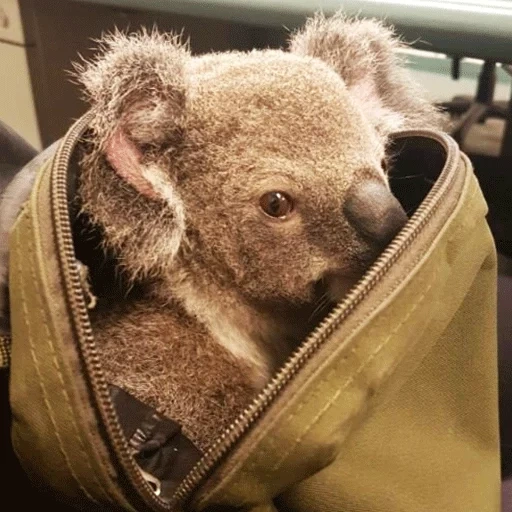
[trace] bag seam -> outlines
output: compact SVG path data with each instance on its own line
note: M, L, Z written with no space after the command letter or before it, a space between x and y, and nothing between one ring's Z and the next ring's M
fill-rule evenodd
M75 434L75 438L79 446L80 451L90 472L92 477L104 494L108 500L117 504L117 500L103 484L96 474L87 454L84 441L80 433L75 417L69 394L66 389L65 382L59 361L57 357L57 351L54 345L48 324L48 312L42 302L41 295L37 293L37 300L40 308L43 313L43 322L47 336L47 342L51 351L53 364L57 372L66 404L70 412L71 421ZM34 265L31 265L31 271L32 279L36 282L36 276L34 270Z
M40 364L35 351L34 341L32 335L32 328L29 320L29 314L24 287L25 280L23 276L23 272L19 263L18 263L17 270L18 279L20 284L20 296L24 315L23 320L27 334L27 339L29 343L31 356L35 366L44 403L53 426L60 450L64 458L66 464L74 480L85 495L95 503L98 503L89 493L81 482L72 466L68 455L64 447L55 417L53 409L48 398L48 394L41 373ZM21 252L20 233L16 232L16 253L19 262L21 261ZM32 260L31 249L27 248L31 260ZM46 322L44 319L43 322L46 327ZM31 267L33 262L31 261Z
M259 460L253 460L245 469L241 468L240 474L248 474L256 467L261 465L259 461L262 456L264 458L266 458L268 453L276 453L276 446L271 442L267 442L267 447L260 452L261 457L257 459ZM472 185L468 183L467 187L471 187L474 189L469 193L465 202L466 205L470 204L478 193L478 187ZM361 319L361 321L353 328L348 336L351 336L366 320L374 312L371 311ZM417 266L425 254L421 252L408 267L409 271ZM384 298L385 301L389 296L395 292L400 282L396 281ZM305 400L297 405L297 409L294 414L298 414L307 401ZM451 241L455 238L456 232L454 232L447 242ZM240 481L232 483L233 487L238 487L240 483ZM448 215L448 218L455 213L459 206ZM467 162L464 162L464 168L468 168ZM271 475L267 470L266 475ZM205 499L209 499L206 495Z

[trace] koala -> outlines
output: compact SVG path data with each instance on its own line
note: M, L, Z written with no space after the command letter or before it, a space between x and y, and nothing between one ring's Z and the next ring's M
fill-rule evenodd
M142 290L138 297L112 301L92 312L92 322L107 378L182 424L185 433L203 450L235 419L314 326L324 307L340 300L407 221L405 213L390 191L386 171L387 143L390 132L408 128L441 128L444 120L402 66L396 51L400 43L390 29L375 21L349 19L338 13L333 17L316 16L291 38L288 50L217 53L192 57L187 45L173 35L143 32L129 35L117 33L104 38L97 58L80 66L78 76L95 115L81 156L79 186L81 210L93 225L102 228L104 248L114 254L127 278Z
M81 145L77 197L80 212L91 229L101 230L102 250L111 255L129 284L126 293L100 299L91 313L91 322L107 379L181 424L186 435L202 450L206 450L257 394L333 303L339 302L406 222L407 216L389 189L386 167L389 134L398 129L442 129L444 118L430 103L421 87L412 81L396 53L401 42L382 23L336 15L330 18L318 14L290 38L289 49L218 53L194 56L178 36L145 31L128 35L117 32L103 38L96 58L77 65L76 74L94 115L89 130Z

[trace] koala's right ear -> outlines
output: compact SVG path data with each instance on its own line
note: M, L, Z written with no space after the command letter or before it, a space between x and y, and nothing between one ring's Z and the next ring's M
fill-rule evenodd
M290 41L290 51L296 54L318 58L331 66L341 76L354 100L381 135L385 137L390 133L397 130L419 128L439 129L444 127L445 121L440 113L428 99L426 91L412 79L397 51L403 45L391 28L387 27L379 21L348 17L341 11L326 19L322 14L318 14L308 20L304 28L293 35Z
M76 66L75 75L84 88L86 98L95 112L92 128L98 146L118 175L128 182L140 193L151 198L165 199L172 190L169 178L154 165L143 164L143 153L149 149L156 155L171 150L178 144L183 134L185 119L186 85L184 75L184 65L190 54L188 47L180 42L178 36L143 31L135 34L126 35L119 32L104 37L101 41L98 55L92 60Z

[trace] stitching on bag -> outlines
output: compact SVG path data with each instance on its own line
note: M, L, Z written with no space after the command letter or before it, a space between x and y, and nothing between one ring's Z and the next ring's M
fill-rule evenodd
M44 384L40 369L40 365L35 351L31 325L29 320L29 315L24 288L24 277L18 262L17 273L20 285L20 294L24 317L23 319L27 334L27 339L29 343L31 356L33 360L44 402L50 419L52 423L59 446L60 451L64 458L66 464L74 480L85 495L95 503L98 503L89 493L80 481L71 464L68 456L64 448L55 417L54 413L48 398L48 393ZM16 252L19 263L21 260L21 254L20 233L16 233ZM27 249L31 258L31 249ZM33 261L30 261L31 268Z
M348 387L385 347L406 322L417 308L423 301L434 284L430 284L419 298L409 310L407 314L388 336L370 355L349 378L336 392L327 403L313 419L310 423L295 440L291 447L275 465L271 471L277 471L296 448L308 433L320 420L323 416L334 404L344 390ZM327 376L318 383L317 388L321 386L330 379L332 375L338 371L338 366L331 370ZM290 415L288 419L292 420L298 411ZM302 402L310 402L310 398Z
M107 497L111 500L115 501L96 474L88 457L83 440L74 416L70 398L65 386L65 382L56 353L55 347L53 342L48 324L48 313L42 302L41 294L36 294L39 308L42 313L42 318L46 336L46 340L51 352L52 357L52 361L57 373L66 404L71 414L71 423L75 432L75 437L80 451L93 479ZM27 242L28 251L32 258L32 262L35 263L33 258L34 252L32 242ZM33 263L30 267L32 280L36 283L36 277ZM26 240L30 240L29 236Z
M276 451L275 444L271 439L267 439L266 447L260 450L260 458L257 460L253 460L246 468L241 470L241 473L251 473L256 467L261 466L259 460L261 458L265 459L272 456ZM408 266L407 273L417 266L423 257L423 254L419 254ZM373 311L367 314L351 331L348 336L350 336L360 327L373 312ZM385 300L394 293L399 285L399 282L395 282L383 299ZM470 194L466 202L469 205L477 194L478 190L475 188ZM303 400L299 405L298 403L295 414L297 414L304 406L307 400ZM233 482L231 478L231 484L235 489L241 485L241 480ZM203 501L207 501L210 495L216 491L213 490L203 497ZM243 462L239 462L232 470L232 473L243 464ZM448 241L448 242L452 241L455 237L453 234Z
M293 419L303 408L308 402L308 398L306 398L296 405L295 411L286 418L285 423L287 423ZM266 458L269 452L272 454L279 450L276 450L274 441L270 439L266 442L268 448L261 450L262 457ZM358 323L356 324L348 335L349 337L361 327L366 321L368 317L372 315L374 311L372 310L362 317ZM424 254L420 254L412 261L408 267L407 272L409 272L418 265ZM385 295L383 299L385 301L394 293L399 285L399 281L396 281L395 283ZM337 368L330 370L326 376L318 383L321 384L332 377L337 371ZM255 467L259 466L259 462L257 460L253 460L247 468L247 472L252 471ZM346 361L346 357L342 357L342 361ZM454 238L451 236L449 242Z
M280 449L276 449L275 442L271 439L267 439L266 448L261 451L262 457L266 458L269 453L273 454ZM296 407L295 411L286 418L285 423L287 423L292 420L294 416L298 415L299 413L307 403L307 399L300 402ZM473 202L478 193L478 188L474 187L472 191L468 196L466 202L468 205ZM459 225L446 243L449 244L460 235L459 234L464 227ZM364 316L352 330L350 335L358 329L374 311L370 311ZM407 272L416 267L423 257L422 253L414 259L408 267ZM247 467L247 472L252 471L255 467L259 466L258 460L253 460ZM385 295L384 300L394 293L399 283L395 283ZM327 379L331 378L333 374L337 370L331 370L327 375L320 383L321 384Z

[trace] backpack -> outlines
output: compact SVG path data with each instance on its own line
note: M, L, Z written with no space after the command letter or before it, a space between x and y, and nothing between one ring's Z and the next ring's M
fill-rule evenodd
M13 450L32 483L65 504L87 510L175 511L184 510L279 512L499 512L500 486L496 335L496 251L486 220L487 208L470 163L449 135L428 131L399 132L392 137L396 156L390 184L406 211L414 212L406 225L348 295L308 337L267 386L206 453L199 452L172 422L105 381L94 343L77 253L85 250L73 226L73 204L76 148L88 128L88 114L77 121L37 170L34 186L10 233L10 339L3 337L0 362L9 378L10 429Z

